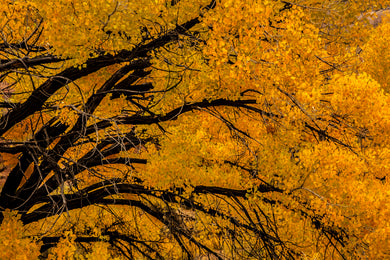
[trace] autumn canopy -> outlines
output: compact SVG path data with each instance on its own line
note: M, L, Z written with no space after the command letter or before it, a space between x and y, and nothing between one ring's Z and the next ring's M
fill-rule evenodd
M386 17L390 1L308 0L294 2L273 0L62 0L52 1L30 0L0 0L0 159L1 166L0 223L0 259L189 259L390 259L390 81L390 25Z

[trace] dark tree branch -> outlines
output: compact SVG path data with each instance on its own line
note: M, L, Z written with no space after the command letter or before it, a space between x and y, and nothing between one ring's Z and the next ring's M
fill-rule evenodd
M105 55L87 60L83 69L80 69L73 67L67 69L53 77L52 77L35 90L27 100L19 106L10 111L0 119L0 135L2 135L17 123L21 121L41 109L43 105L56 91L68 84L80 78L88 75L99 70L100 69L111 65L128 61L132 61L133 70L138 69L142 69L149 65L148 61L145 59L150 51L163 46L170 42L177 40L179 35L187 31L200 22L199 18L195 18L180 25L177 25L176 28L169 31L165 34L145 44L135 47L132 51L124 50L115 55Z
M219 99L215 100L209 101L206 100L189 104L185 104L182 106L172 110L164 115L153 115L149 116L137 115L132 115L128 116L122 115L111 118L97 123L87 127L86 131L86 135L91 134L97 130L95 129L104 129L112 126L112 122L116 122L118 124L141 125L146 125L155 124L167 121L175 120L181 115L187 112L198 110L203 108L218 107L225 107L240 108L246 106L245 108L249 109L248 104L256 104L256 100L238 100ZM268 114L267 111L263 113Z
M44 64L60 62L66 60L57 57L48 55L43 55L45 56L39 56L32 58L26 57L18 59L6 60L0 60L0 72L9 70L14 69L23 68L25 69L39 65L43 65Z
M16 195L16 191L22 180L27 169L37 158L41 152L47 148L53 140L51 136L56 136L66 130L68 126L63 124L59 122L56 123L56 118L53 118L37 132L31 142L34 142L36 144L36 148L30 147L26 147L26 152L20 157L19 162L10 173L2 189L0 197L0 206L4 208L11 207L15 204Z
M23 103L12 109L0 119L0 134L1 136L17 123L20 122L29 116L42 109L44 103L57 91L64 86L74 81L75 80L90 74L104 67L117 63L123 62L125 57L121 58L119 54L115 56L107 55L88 60L84 69L80 69L73 67L66 69L62 72L52 77L31 93L30 97ZM149 61L142 59L136 60L131 63L133 69L143 68L149 65Z

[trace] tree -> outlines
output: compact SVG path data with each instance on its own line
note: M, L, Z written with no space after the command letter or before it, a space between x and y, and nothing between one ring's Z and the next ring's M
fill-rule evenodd
M384 1L303 1L298 4L282 1L188 1L62 0L51 3L34 0L14 0L0 5L3 18L1 25L0 64L3 115L0 120L1 152L5 180L0 196L3 229L15 234L12 238L16 250L27 248L30 255L36 255L38 247L43 258L64 259L72 257L99 259L123 258L170 259L212 257L216 259L316 259L383 258L389 255L388 193L390 111L386 76L387 62L375 63L375 55L388 55L388 48L376 48L387 44L385 33L390 27L385 22L374 29L365 19L357 19L361 13L372 8L382 9L389 5Z

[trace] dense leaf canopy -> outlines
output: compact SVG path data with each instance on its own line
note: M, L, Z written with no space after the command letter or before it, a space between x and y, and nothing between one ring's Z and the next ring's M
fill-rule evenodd
M138 1L120 0L1 0L0 39L0 147L2 178L0 201L1 222L0 259L74 259L329 259L382 259L390 257L389 201L390 147L390 48L390 25L387 18L389 1L307 0L294 2L274 0L142 0Z

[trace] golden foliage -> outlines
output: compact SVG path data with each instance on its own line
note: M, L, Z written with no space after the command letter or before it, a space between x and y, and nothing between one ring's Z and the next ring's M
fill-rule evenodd
M34 239L28 236L28 232L25 232L25 228L18 215L14 212L8 211L4 211L4 219L0 227L0 258L3 259L19 259L17 260L37 259L40 254L40 248L41 244Z
M40 244L29 238L22 230L27 227L37 232L29 235L41 238L48 232L60 240L48 251L49 259L120 259L123 252L136 259L145 257L178 259L205 255L224 258L258 259L275 257L311 259L384 259L389 257L390 177L390 50L390 25L385 18L374 28L358 16L370 9L380 10L389 6L389 1L300 1L296 3L262 0L239 1L221 0L205 8L210 2L201 0L192 1L62 0L54 2L37 0L16 0L0 6L0 11L7 18L0 25L6 44L12 51L0 51L12 65L0 79L5 110L0 125L6 127L12 113L33 99L38 103L43 100L40 108L23 118L3 133L0 144L5 167L19 169L21 178L13 195L2 194L0 205L22 209L22 219L29 224L24 226L15 214L5 211L2 227L0 258L31 259L38 257ZM53 68L31 65L31 69L22 74L23 67L12 60L52 57ZM69 126L61 132L46 136L47 145L35 139L40 128L59 129L62 124ZM52 86L66 82L55 91L38 93L37 86ZM32 47L28 47L29 36L34 34L42 28ZM28 205L35 194L39 194L36 204ZM19 205L8 205L6 199L14 199ZM126 71L135 61L143 64ZM35 175L36 185L26 186ZM107 87L116 77L120 77L113 86ZM19 196L27 196L24 202L16 200ZM186 29L188 20L195 24ZM86 237L97 240L83 242ZM40 99L31 94L42 94Z

